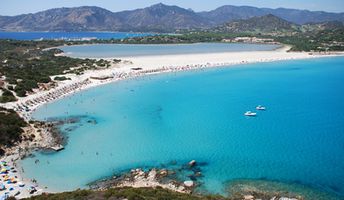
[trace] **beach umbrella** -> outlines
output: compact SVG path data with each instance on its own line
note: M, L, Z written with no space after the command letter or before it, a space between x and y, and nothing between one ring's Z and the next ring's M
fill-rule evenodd
M20 182L18 184L19 187L24 187L26 185L24 183Z

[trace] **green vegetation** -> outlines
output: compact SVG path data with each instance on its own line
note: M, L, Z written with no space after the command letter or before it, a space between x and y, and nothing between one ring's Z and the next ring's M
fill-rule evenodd
M344 28L337 28L339 29L328 30L324 30L314 33L305 33L299 34L292 36L279 37L275 37L275 40L285 44L288 44L293 46L291 50L294 51L344 51Z
M56 81L60 81L71 80L71 79L64 76L57 76L53 79Z
M23 127L27 127L27 124L15 111L6 109L0 107L0 155L4 153L3 147L9 147L13 146L16 142L20 142L21 140L21 136L23 132Z
M210 42L220 42L224 40L233 39L237 37L248 37L267 38L271 38L275 41L283 44L287 44L293 46L291 50L294 51L344 51L344 28L336 28L338 29L327 30L323 30L312 32L297 32L293 34L286 34L276 35L275 33L270 35L266 34L249 32L243 33L210 32L197 32L187 33L175 35L162 35L142 37L126 39L117 42L129 44L164 44L187 43ZM117 43L114 39L111 43ZM97 41L100 42L106 42L104 41Z
M183 32L185 33L175 34L164 34L152 36L139 37L122 39L120 40L98 40L93 42L102 43L112 43L133 44L167 44L190 43L213 42L220 42L224 39L239 37L248 36L252 36L252 34L242 33L226 33L206 32Z
M128 199L129 200L216 200L226 199L219 196L198 196L174 192L160 188L152 189L154 188L119 188L117 189L111 189L104 191L99 191L79 190L72 192L67 192L56 194L45 194L29 198L28 200L83 200L87 199L91 200L92 199L103 200L107 199L116 200Z
M11 91L8 90L3 88L2 91L2 95L0 97L0 103L3 103L16 101L16 98Z
M227 191L230 196L226 197L218 195L200 195L179 193L158 187L156 188L133 188L129 187L121 188L114 188L100 191L86 190L79 190L54 194L44 194L26 199L29 200L87 200L121 200L125 199L132 200L243 200L245 195L253 195L255 199L280 199L280 197L288 197L292 199L314 199L314 197L319 197L319 199L326 199L327 195L328 194L316 193L306 190L312 194L312 195L306 198L302 195L298 195L303 192L297 190L295 194L287 192L289 188L283 188L283 190L279 190L279 186L276 186L277 183L272 183L271 189L267 184L263 189L259 184L255 182L252 184L248 184L244 182L244 184L239 184L232 187ZM258 188L254 185L258 184ZM243 187L247 185L248 187Z
M94 69L98 67L108 67L111 63L105 60L83 59L72 58L63 56L55 56L55 54L63 52L58 49L41 50L49 47L62 45L66 42L68 45L75 44L79 44L80 42L49 41L26 41L4 40L0 40L0 73L6 77L5 81L15 86L13 89L17 96L22 97L27 95L27 92L32 92L33 89L39 87L39 83L47 83L51 82L50 76L68 73L82 74L84 70L90 69ZM3 102L13 100L13 98L6 98L8 97L2 99Z

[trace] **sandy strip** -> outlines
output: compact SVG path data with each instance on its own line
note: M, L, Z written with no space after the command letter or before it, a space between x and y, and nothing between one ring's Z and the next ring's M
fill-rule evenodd
M334 56L344 56L343 52L324 55L322 54L312 54L304 52L286 52L290 47L285 47L271 51L232 52L222 53L193 54L177 55L168 55L146 56L130 57L116 58L124 61L119 64L113 64L109 69L87 71L82 75L78 76L74 74L62 75L72 79L66 81L58 82L58 86L47 91L36 91L35 93L23 98L19 98L17 102L12 103L0 104L0 106L17 110L18 113L27 120L30 120L32 112L39 107L47 103L64 97L85 89L133 77L158 73L179 71L200 69L212 67L237 65L238 64L279 61L286 60L305 59ZM33 185L29 180L25 180L18 172L17 179L28 185ZM106 80L101 80L91 79L91 77L102 77L109 76ZM23 191L19 198L31 196L28 193ZM0 159L10 161L12 157L10 156ZM142 68L142 70L132 70L132 68ZM13 167L16 164L12 163ZM39 191L43 192L40 188Z
M47 103L74 93L81 90L115 81L122 80L128 78L147 74L196 69L212 67L237 65L241 64L278 61L287 60L304 59L344 55L344 53L322 54L312 54L305 52L286 52L291 47L285 46L284 47L271 51L230 52L220 53L184 54L185 55L161 55L129 57L115 58L130 62L122 62L121 64L113 65L109 69L87 71L82 75L69 74L63 75L72 79L66 81L58 82L58 86L48 91L35 91L35 93L23 98L19 98L17 102L8 103L0 105L7 108L15 108L19 105L27 105L30 111L20 110L18 112L19 114L29 120L31 112L41 106ZM92 77L102 77L104 76L112 76L115 78L104 80L99 80L89 79ZM30 105L28 105L28 101L32 101L41 97L45 101L37 101ZM142 71L135 71L131 68L142 68ZM54 97L48 98L49 94L52 94L55 93ZM85 84L81 83L88 79L89 81ZM109 60L113 60L113 58L106 58ZM77 86L73 87L71 86L77 84Z

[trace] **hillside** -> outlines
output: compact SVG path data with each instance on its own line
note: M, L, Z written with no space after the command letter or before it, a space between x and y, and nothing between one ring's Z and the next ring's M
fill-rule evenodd
M248 6L236 6L226 5L218 8L214 10L207 12L203 12L199 13L201 16L210 20L216 24L219 24L235 20L242 19L248 19L253 17L257 17L266 15L271 14L293 23L301 25L302 24L312 23L316 23L330 21L339 21L344 22L344 13L332 13L320 11L313 11L293 9L279 8L275 9L265 8L260 8Z
M160 32L169 31L173 31L177 29L189 29L203 27L209 27L210 25L209 21L205 18L201 17L196 13L192 11L175 6L168 6L160 3L143 9L139 9L131 11L126 11L120 12L113 14L125 25L120 29L123 31L156 31Z
M249 19L241 20L236 20L225 24L214 29L220 32L239 33L246 33L244 32L251 33L290 33L294 32L298 30L300 26L297 25L282 19L271 14L259 17L253 17Z
M169 6L160 3L152 6L140 9L118 12L113 12L99 7L89 6L70 8L60 8L52 9L32 14L26 14L15 16L0 16L0 31L142 31L171 32L180 29L207 29L211 27L216 27L224 23L257 17L265 16L270 14L295 24L301 24L316 23L336 20L340 22L344 22L344 13L330 13L321 11L317 12L312 11L280 8L276 9L250 7L248 6L232 6L228 5L220 7L214 10L205 12L196 12L176 6Z
M40 12L33 14L21 15L13 17L0 17L0 29L8 31L8 30L15 31L82 31L94 31L117 30L121 28L121 22L115 17L113 13L107 10L97 7L78 7L76 8L63 8L51 9L46 11Z
M58 8L32 14L22 15L11 17L4 16L0 17L0 30L7 31L149 31L166 32L173 31L177 29L187 29L203 27L209 27L210 23L192 11L175 6L169 6L162 4L157 4L150 7L130 11L126 11L114 13L105 9L97 7Z

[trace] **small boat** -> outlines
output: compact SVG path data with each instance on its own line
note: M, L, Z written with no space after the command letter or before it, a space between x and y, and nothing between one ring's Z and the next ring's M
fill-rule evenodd
M259 105L256 107L256 110L266 110L266 107Z
M243 114L246 116L253 117L257 115L258 114L250 111L248 111Z

